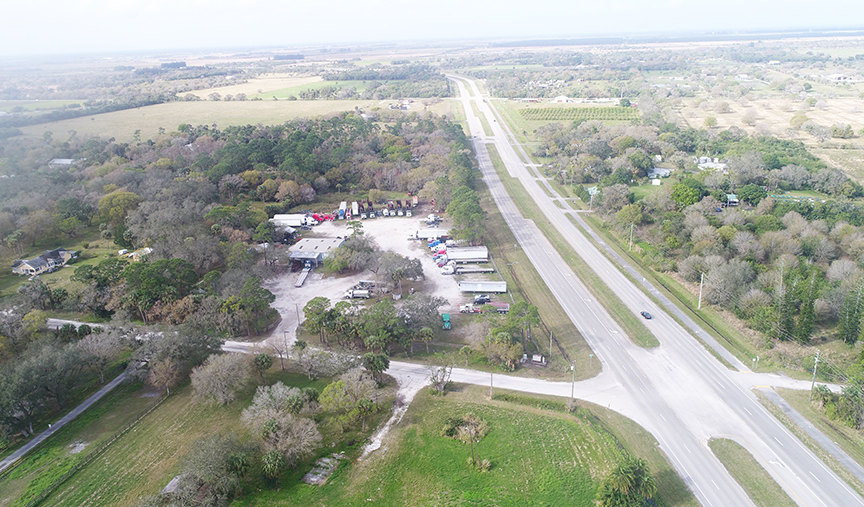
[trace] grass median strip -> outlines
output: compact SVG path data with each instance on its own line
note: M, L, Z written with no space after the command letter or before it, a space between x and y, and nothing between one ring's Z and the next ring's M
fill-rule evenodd
M793 507L797 505L770 475L756 460L749 451L735 441L722 438L713 438L709 440L708 445L730 474L744 490L757 507Z
M629 311L620 299L594 272L564 239L551 223L538 209L519 180L509 176L495 147L489 144L489 154L496 171L504 186L524 217L533 221L594 296L607 310L634 343L642 347L655 347L659 345L659 341L633 313Z

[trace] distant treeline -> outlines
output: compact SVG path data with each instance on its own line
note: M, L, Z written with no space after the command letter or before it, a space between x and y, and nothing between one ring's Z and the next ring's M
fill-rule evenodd
M284 54L280 55L275 55L273 56L273 60L302 60L305 58L304 55L300 54Z
M61 109L50 111L35 115L9 115L0 117L0 137L10 137L21 133L15 134L15 127L19 127L39 124L117 111L158 104L177 99L173 96L167 95L150 96L125 102L109 102L103 101L88 103L87 107L72 109Z
M379 68L360 68L336 72L324 73L324 79L330 81L347 81L351 80L360 81L369 81L410 80L414 81L431 80L445 80L444 76L434 67L427 65L414 64L416 65L394 66L390 66Z

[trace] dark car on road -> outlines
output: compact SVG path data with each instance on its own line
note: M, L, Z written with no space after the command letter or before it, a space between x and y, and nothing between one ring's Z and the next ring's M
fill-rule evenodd
M652 315L648 312L647 311L643 311L639 313L641 314L643 318L648 319L652 319Z

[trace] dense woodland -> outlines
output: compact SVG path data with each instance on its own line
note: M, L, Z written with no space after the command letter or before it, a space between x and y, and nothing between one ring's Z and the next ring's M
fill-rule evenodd
M768 137L754 137L732 129L719 133L680 129L672 124L606 127L595 121L569 125L553 125L537 130L541 142L535 154L552 160L548 167L561 183L581 183L574 187L583 200L597 209L604 224L624 236L633 225L637 248L646 264L659 271L675 271L685 282L703 283L703 300L728 310L764 335L769 349L773 340L806 344L814 340L840 339L850 347L864 338L864 272L860 267L864 257L864 209L861 205L862 187L840 171L828 167L799 143ZM646 171L653 167L656 155L676 166L675 177L637 200L630 187L646 182ZM847 408L840 417L855 428L864 423L864 406L838 398ZM696 170L695 155L708 155L727 161L726 169ZM798 191L815 191L828 197L818 200L774 199L768 196ZM847 373L861 382L863 355ZM727 194L737 194L741 204L727 207ZM599 194L591 198L585 187L598 186ZM850 386L848 396L862 397L859 388ZM844 372L828 371L826 378L836 378Z
M347 113L328 118L304 119L277 126L241 126L218 130L205 126L184 125L159 139L127 145L108 139L67 140L13 138L3 142L0 162L15 185L0 185L0 236L5 260L83 241L77 265L70 265L72 284L64 288L49 287L38 277L21 283L18 292L0 301L0 346L3 421L7 430L30 432L33 421L46 411L62 408L73 390L103 374L107 364L131 353L152 358L145 370L158 363L166 372L187 372L216 350L225 337L258 334L280 318L270 306L275 297L260 285L283 265L272 244L279 239L268 220L273 214L298 207L330 212L347 193L374 198L386 190L422 193L446 206L453 201L463 208L464 223L472 223L479 207L474 186L473 157L462 129L444 118L401 114L392 122L375 122ZM85 335L99 353L83 349L84 338L72 329L46 333L45 320L52 311L78 312L125 325L126 333L103 332ZM131 250L151 248L138 263L111 253L95 256L86 238ZM160 339L136 341L128 326L165 326ZM47 162L58 156L78 160L72 167L51 167ZM83 358L102 357L91 369ZM366 349L365 334L355 345ZM36 366L53 360L51 368ZM31 375L37 367L42 376Z

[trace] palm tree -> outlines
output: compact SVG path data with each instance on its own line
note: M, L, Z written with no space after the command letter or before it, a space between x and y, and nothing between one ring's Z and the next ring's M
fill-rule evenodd
M653 498L657 491L657 487L653 477L650 473L647 462L643 459L631 457L611 471L599 489L597 497L602 507L624 507L645 505L646 500Z

